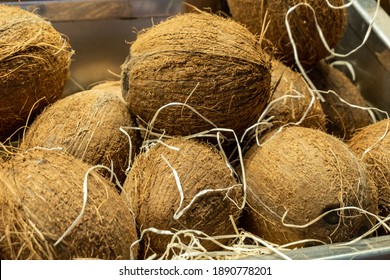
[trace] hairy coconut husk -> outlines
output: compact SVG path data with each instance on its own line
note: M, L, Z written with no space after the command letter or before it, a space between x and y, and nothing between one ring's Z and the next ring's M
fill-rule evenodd
M129 159L132 159L138 151L141 144L141 140L139 134L135 130L124 129L129 134L131 141L131 156L128 136L124 133L120 131L120 127L135 127L136 125L132 120L128 107L121 96L116 93L105 90L86 90L74 94L57 101L45 110L32 124L28 130L21 144L21 149L24 150L35 147L58 148L62 148L74 156L92 165L102 164L110 168L112 163L114 172L117 176L119 180L123 183L126 177L125 172L129 164ZM104 174L110 178L112 174L104 169Z
M368 105L357 86L342 72L326 63L325 61L322 61L317 63L313 69L307 73L310 78L317 89L325 91L331 90L335 92L337 95L331 92L322 94L322 95L326 102L321 102L322 107L327 119L326 128L327 132L344 140L348 140L354 134L357 129L364 127L372 123L372 119L367 110L365 110L353 107L346 103L341 101L340 97L348 103L362 107L367 107Z
M84 190L84 179L90 166L61 151L35 149L23 154L17 154L11 159L0 166L0 211L1 215L0 224L0 259L63 259L86 258L111 259L130 259L130 246L137 238L134 218L131 211L112 185L95 171L91 171L87 178L87 200L82 217L73 229L58 244L54 245L76 219L82 210ZM137 248L134 246L133 255L137 255Z
M232 129L239 135L255 122L268 102L270 94L270 65L263 54L256 37L244 27L234 21L204 12L198 13L188 13L177 15L141 33L131 46L129 57L122 66L122 87L132 112L146 123L150 123L158 110L163 106L173 102L185 103L193 108L218 127L228 128ZM152 128L164 131L169 135L188 135L197 133L215 127L203 119L186 107L181 105L168 107L161 110Z
M378 199L376 190L367 176L365 168L345 143L335 137L316 129L295 126L288 127L275 135L275 130L266 135L262 140L261 146L254 145L244 156L244 161L248 191L247 196L248 208L244 211L242 226L251 232L269 241L280 245L307 239L315 239L327 243L349 241L368 231L373 225L372 217L355 210L347 210L333 211L309 226L301 228L289 227L282 223L283 215L285 224L304 225L312 221L329 210L345 207L352 206L377 214L377 203Z
M4 141L27 123L29 116L30 120L46 106L54 102L62 95L65 84L68 78L71 56L73 52L67 40L46 20L32 13L15 6L0 5L0 141Z
M91 87L91 91L96 89L108 91L112 92L119 95L123 100L122 86L121 81L106 81L108 82L103 82L95 85ZM148 137L149 130L147 130L145 126L143 126L140 122L140 125L137 121L137 119L134 114L130 111L130 114L132 119L132 123L140 129L136 131L133 132L137 134L137 138L141 141L138 142L140 143Z
M349 140L348 145L362 160L367 166L369 174L372 178L378 190L379 202L379 215L386 217L390 215L390 134L388 131L390 126L389 119L385 119L367 126L356 132L354 136Z
M232 15L233 19L247 26L249 30L256 34L261 34L266 25L268 24L264 37L271 43L272 47L271 49L275 48L275 55L285 63L290 66L295 65L295 60L293 52L293 48L290 40L285 22L287 12L292 7L298 5L293 12L289 14L288 20L298 53L299 60L303 67L309 68L318 61L329 55L318 33L315 22L313 11L306 5L301 4L306 3L314 9L318 24L330 49L336 46L344 33L347 21L347 14L345 9L334 9L329 7L326 1L320 0L228 0L229 9ZM329 2L335 6L342 6L345 0L334 0Z
M19 152L20 148L20 141L13 141L9 143L1 143L0 141L0 160L1 158L4 162L5 161L12 157L12 155Z
M121 194L126 196L131 207L135 212L138 229L142 230L152 227L161 230L169 230L173 232L188 229L201 231L211 236L234 234L233 226L229 216L231 216L236 223L241 212L239 207L242 202L242 186L239 184L224 160L212 146L192 140L176 139L165 140L165 145L159 143L148 150L138 155L124 185L124 190ZM146 233L142 240L141 249L146 257L154 253L160 256L164 253L171 238L169 235ZM184 198L181 205L179 189L172 168L177 172ZM214 243L201 241L202 245L209 251L218 248ZM175 214L189 206L176 220ZM229 240L219 240L219 242L225 243ZM199 195L204 190L212 190ZM182 240L186 240L185 235Z
M274 116L272 122L275 127L284 125L288 123L297 123L306 115L306 116L300 124L300 126L308 127L325 130L325 115L322 109L320 101L316 95L312 96L308 85L300 74L276 59L272 59L272 78L271 83L274 88L274 92L272 98L274 100L279 98L286 97L276 103L272 110L267 114L270 116ZM288 97L286 95L301 96L300 98Z

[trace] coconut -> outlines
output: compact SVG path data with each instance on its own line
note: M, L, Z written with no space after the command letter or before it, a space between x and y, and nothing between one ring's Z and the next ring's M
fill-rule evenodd
M244 156L247 185L247 209L243 215L242 226L249 231L269 241L280 245L305 240L316 240L327 243L349 241L365 233L373 227L372 217L362 212L367 211L377 215L377 193L367 176L365 168L347 145L337 138L319 130L304 127L290 126L277 133L272 131L262 138L260 146L252 146ZM328 211L332 211L320 218L320 216ZM356 207L362 210L354 209L345 207ZM304 244L295 244L296 247Z
M285 23L287 12L296 5L295 9L288 15L288 20L296 47L300 63L306 68L309 68L318 61L330 54L325 47L320 37L316 26L315 17L326 41L331 50L340 40L344 32L347 20L347 15L345 9L335 9L328 6L327 1L321 0L275 0L271 1L263 0L227 0L233 19L247 26L249 30L256 34L262 34L265 27L268 24L264 37L271 43L272 47L271 49L275 48L275 55L285 63L290 66L295 65L295 61L292 44L288 34L288 30ZM345 0L331 0L330 3L335 6L342 6Z
M367 126L358 131L348 142L349 147L358 155L367 166L369 173L372 178L378 190L379 202L378 201L379 215L386 217L390 215L390 134L388 133L389 127L389 119L385 119Z
M322 109L320 101L316 95L312 94L308 85L300 74L276 59L272 59L272 76L271 83L274 89L272 100L276 100L278 99L268 114L268 116L275 116L272 120L274 127L284 125L288 123L298 123L302 126L325 130L325 115Z
M158 115L151 126L170 135L190 135L213 128L214 126L232 129L240 136L249 126L255 123L268 102L270 94L270 65L259 46L259 42L255 36L244 27L230 19L223 18L209 13L200 12L180 14L170 18L139 34L136 40L132 43L129 56L122 66L122 85L123 91L133 113L147 124L151 122L158 111ZM203 118L196 114L189 107L196 110ZM184 102L187 106L179 105Z
M54 102L62 95L65 84L68 78L71 56L73 52L68 42L49 22L34 14L15 6L0 5L0 105L0 141L4 141L23 126L46 106Z
M2 219L0 221L0 259L64 259L87 258L110 259L130 259L130 246L137 238L134 218L130 210L113 186L108 181L93 170L86 175L90 167L85 163L63 152L52 150L35 149L23 154L17 154L11 159L0 166L0 211ZM64 233L70 228L82 211L84 194L88 196L81 218L69 232L63 237ZM136 257L137 251L135 246L132 254Z
M110 168L113 164L113 170L120 182L124 182L126 176L125 172L129 165L129 160L131 160L138 151L140 144L140 137L135 130L125 129L128 135L119 130L122 127L134 127L135 123L133 122L127 105L121 96L116 93L105 90L86 90L68 96L56 102L46 109L32 124L28 130L21 145L21 149L24 150L35 147L58 148L62 148L74 156L92 165L102 164ZM110 177L112 174L104 169L104 174ZM130 149L128 136L130 137L131 143L131 151Z
M331 66L324 61L322 61L317 63L313 69L307 73L317 89L325 91L334 91L337 95L331 92L322 94L322 95L326 102L321 102L322 107L327 119L326 128L327 132L342 139L347 140L354 134L357 129L364 127L372 123L372 119L368 111L348 105L350 104L355 105L362 107L367 107L368 104L362 95L358 87L354 85L352 81L341 71ZM348 104L344 102L341 99L345 100Z
M180 138L172 138L163 144L159 143L137 156L125 183L122 195L126 196L130 206L135 211L137 226L141 231L152 227L161 230L168 230L174 233L181 230L194 230L201 231L211 237L234 233L232 221L237 222L241 212L240 207L242 203L242 187L233 175L226 162L216 150L210 145L192 140L187 140ZM141 249L145 257L155 253L161 257L167 248L172 236L150 232L146 232L142 239ZM220 247L211 242L200 240L202 246L209 252ZM229 239L217 240L226 244ZM182 241L187 242L185 234Z

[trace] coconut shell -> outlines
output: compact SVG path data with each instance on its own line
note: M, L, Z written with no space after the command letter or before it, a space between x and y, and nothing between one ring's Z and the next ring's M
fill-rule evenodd
M137 226L142 230L152 227L162 230L169 230L173 232L186 229L199 230L211 236L234 234L232 222L229 218L230 214L236 223L241 212L238 206L242 203L242 189L221 155L209 145L191 140L178 138L164 141L166 145L158 144L137 156L125 183L122 195L126 196L131 208L135 211ZM160 256L164 253L172 236L167 235L148 233L143 237L141 247L145 257L155 253ZM180 207L180 196L173 172L171 168L164 159L164 156L177 173L185 199ZM209 251L222 248L210 242L201 241L202 245ZM206 192L191 202L201 191L210 190L224 189L229 188L231 190ZM175 219L175 213L189 206L181 216ZM218 240L225 244L228 240ZM169 147L174 147L180 150L175 150ZM182 240L186 240L184 235Z
M317 89L325 91L331 90L335 92L337 95L331 92L322 94L322 95L326 102L321 102L321 104L327 120L326 127L327 132L344 140L348 140L355 133L357 129L364 127L372 123L372 119L368 111L353 107L341 101L339 97L351 104L367 108L368 104L362 95L358 87L354 85L352 81L341 71L331 66L324 61L321 62L317 63L313 69L307 73Z
M304 225L314 220L325 212L342 207L353 206L363 209L377 215L377 203L378 199L376 190L367 176L365 168L345 143L335 137L316 129L295 126L286 128L279 133L271 132L264 137L260 146L252 146L244 156L247 185L247 200L248 206L243 216L242 226L249 231L269 241L280 245L307 239L315 239L327 243L349 241L368 231L373 225L372 217L355 210L333 211L311 225L301 228L285 226L282 222L282 218L285 214L284 223L298 225Z
M318 34L312 9L314 9L318 24L330 49L334 48L341 39L345 29L347 21L347 15L345 9L334 9L329 7L326 1L322 0L271 0L228 0L228 5L233 19L247 26L249 30L256 34L262 34L264 27L268 24L264 37L270 42L271 48L275 55L285 63L290 66L295 65L295 61L292 44L289 37L285 21L288 10L296 5L299 5L290 13L288 18L293 38L295 42L300 62L304 68L309 68L317 62L329 55L329 54ZM330 3L335 6L342 6L345 0L331 0ZM312 10L306 5L302 5L303 2L311 6Z
M379 202L379 214L385 217L390 215L390 134L388 131L390 126L388 118L367 126L358 131L347 143L350 147L367 166L369 173L373 180L378 190Z
M81 212L83 204L84 186L84 178L90 166L75 158L62 152L51 150L35 149L23 154L16 154L12 159L0 165L0 211L2 219L0 221L0 259L64 259L87 258L110 259L130 259L130 246L137 238L134 220L130 210L121 197L107 180L94 171L89 172L87 183L87 202L81 220L55 247L56 242L72 224ZM132 253L137 256L137 250L135 246Z
M86 90L74 94L57 101L45 110L32 124L28 130L21 145L21 149L24 150L35 147L58 148L62 148L74 156L92 165L102 164L110 168L112 162L114 171L120 181L124 182L126 176L125 172L129 164L129 142L128 138L124 133L120 131L120 127L133 127L137 125L132 121L128 107L121 96L116 93L105 90ZM131 160L139 150L141 138L134 130L126 129L131 139L132 148L131 153ZM102 171L109 178L112 174L106 171Z
M3 141L28 123L28 118L32 119L46 106L54 102L62 95L69 73L70 59L73 52L67 40L46 20L32 13L15 6L0 5L0 141Z
M270 92L270 65L259 46L257 38L244 27L232 20L204 12L180 14L170 18L139 34L136 40L132 43L129 56L122 66L122 86L125 98L129 103L132 112L145 123L150 123L158 110L163 106L173 102L185 103L193 108L218 127L233 129L238 135L242 134L249 126L255 123L269 100ZM170 135L188 135L197 133L215 127L186 107L181 106L169 106L161 111L153 125L156 130L164 131Z
M325 115L322 109L320 101L316 95L313 98L308 85L300 74L278 60L274 59L272 61L272 78L271 83L274 89L272 100L275 100L284 96L301 96L300 98L288 97L282 99L276 103L268 114L270 116L275 116L272 120L274 127L280 126L289 123L297 123L305 116L303 120L300 124L301 126L315 128L325 130Z

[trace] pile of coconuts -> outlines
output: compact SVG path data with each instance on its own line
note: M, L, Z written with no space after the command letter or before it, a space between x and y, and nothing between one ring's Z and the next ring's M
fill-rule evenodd
M0 5L0 14L21 16L0 17L1 42L0 47L0 86L0 113L12 109L17 118L2 114L0 156L0 212L3 218L0 222L0 259L201 259L244 258L250 255L270 254L269 248L280 250L350 241L388 233L390 209L389 119L374 119L357 87L344 74L326 62L327 52L318 36L311 35L311 49L299 49L299 33L316 28L309 20L315 11L319 25L333 21L335 28L324 35L330 47L337 45L347 20L345 10L332 8L316 1L278 1L279 16L267 1L230 0L230 18L191 8L190 12L178 14L139 32L121 66L120 80L102 81L78 92L63 97L63 86L69 75L69 60L73 53L69 42L44 19L13 6ZM291 14L291 26L305 73L299 72L281 21L294 4L297 11ZM33 23L39 25L33 47L7 37L32 27ZM29 66L34 51L45 54L43 66ZM56 45L46 37L37 38L49 30L54 33ZM245 21L251 18L257 23L270 21L267 29ZM1 55L15 43L14 54ZM16 134L18 144L8 144ZM344 1L334 1L333 5L341 6ZM19 80L11 81L15 71ZM273 42L271 34L280 38Z

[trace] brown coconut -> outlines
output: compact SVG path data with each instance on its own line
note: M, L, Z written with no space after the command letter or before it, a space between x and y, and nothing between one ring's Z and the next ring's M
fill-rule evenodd
M39 149L35 149L23 154L16 154L12 159L0 165L0 211L1 215L0 224L0 259L64 259L87 258L110 259L130 259L130 246L137 238L134 218L130 210L113 186L95 171L91 171L87 178L87 202L81 219L71 231L56 246L55 244L76 219L82 210L84 190L84 179L90 166L77 159L62 152ZM133 256L137 256L137 247L133 248Z
M344 32L347 21L347 15L345 9L334 9L329 7L326 1L321 0L227 0L233 19L247 26L249 30L256 34L264 34L264 36L270 43L275 52L276 56L289 66L295 65L295 61L292 44L290 40L285 22L286 15L289 9L297 5L295 9L289 14L288 20L298 53L299 60L303 67L309 68L317 62L329 54L320 37L316 27L314 15L312 9L314 9L318 24L322 31L324 37L331 50L339 42ZM329 2L335 6L342 6L345 0L330 0ZM263 30L268 23L265 34Z
M367 166L368 171L374 182L378 190L379 202L378 206L380 215L386 217L390 215L390 134L388 131L390 127L389 119L385 119L367 126L358 131L348 142L349 146Z
M120 131L120 127L132 127L136 126L130 115L129 108L121 96L116 93L105 90L86 90L74 94L59 100L45 110L32 124L28 130L21 145L21 149L24 150L35 147L58 148L62 148L74 156L92 165L102 164L110 168L112 162L114 172L123 184L126 176L125 172L129 165L129 161L133 158L138 151L141 140L139 134L135 130L129 129L124 130L129 134L131 141L131 156L130 153L130 143L127 135ZM102 173L109 177L113 174L105 170Z
M372 119L368 111L354 107L340 100L342 99L351 104L366 108L368 104L362 95L359 89L344 73L328 64L324 60L315 65L312 70L307 73L317 89L324 91L333 91L337 94L331 93L323 93L322 95L326 102L321 102L322 107L327 119L326 128L327 132L344 140L348 140L356 131L358 129L366 126L372 123Z
M255 36L244 27L234 21L204 12L198 13L188 13L177 15L140 33L136 40L131 45L129 57L122 66L122 86L125 98L129 103L132 112L145 123L150 123L158 110L163 106L173 102L185 103L193 108L218 127L233 129L238 135L242 134L249 126L256 122L263 109L268 102L270 94L270 65L259 47L259 42ZM169 106L161 111L152 127L171 135L186 135L193 134L215 127L184 106Z
M177 138L164 141L165 145L159 143L142 153L138 155L124 185L124 191L122 195L126 196L128 201L136 216L137 226L141 231L152 227L162 230L168 230L174 233L180 230L188 229L201 231L213 237L228 234L234 234L231 216L236 223L241 212L240 207L242 203L242 188L221 156L212 146L192 140ZM161 257L173 236L147 232L142 239L141 249L145 257L155 253ZM184 197L183 203L180 209L180 195L172 168L177 171ZM201 241L202 245L209 251L222 248L210 242ZM181 216L176 219L174 214L188 206L190 206ZM207 190L227 189L229 190L207 192L199 196L200 192ZM228 240L217 240L222 243L227 243ZM186 237L182 236L185 243ZM172 169L164 159L168 161Z
M367 177L365 168L347 145L335 137L316 129L292 126L286 128L275 135L276 129L264 137L260 146L252 146L244 156L247 185L247 211L244 211L242 225L246 229L270 242L282 245L307 239L315 239L326 243L341 242L352 240L371 229L374 222L371 217L356 210L347 210L333 211L309 226L300 228L287 226L286 224L301 226L313 221L318 217L328 211L342 207L353 206L377 214L377 192ZM281 221L284 215L284 223ZM297 244L301 246L306 244Z
M65 84L68 78L71 56L73 52L67 40L46 20L32 13L15 6L0 5L0 141L4 141L19 129L27 124L28 118L32 119L46 106L54 102L62 95Z
M271 83L274 88L273 91L272 100L281 99L275 103L267 116L273 116L272 122L275 127L287 124L288 123L298 123L302 118L301 126L315 128L325 130L325 115L322 109L320 100L318 98L315 93L311 94L310 89L308 85L300 74L276 59L272 59L272 76ZM286 96L301 96L298 98Z

